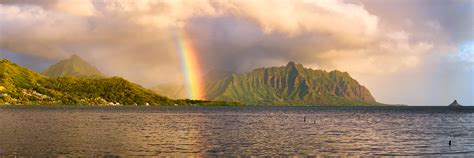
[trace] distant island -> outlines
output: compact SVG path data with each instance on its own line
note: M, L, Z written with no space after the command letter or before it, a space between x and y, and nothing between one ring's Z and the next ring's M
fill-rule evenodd
M69 58L58 62L40 74L4 59L0 60L0 105L102 105L107 106L130 105L213 105L235 105L239 106L246 105L271 105L338 106L342 105L361 106L374 106L385 105L375 101L369 90L350 77L347 72L333 71L329 72L305 68L300 64L290 62L285 66L280 67L260 68L243 74L215 71L209 73L205 78L205 97L209 100L189 100L176 95L183 95L184 87L177 85L160 85L149 90L137 84L128 81L120 77L112 77L108 78L95 67L91 65L76 54Z
M454 100L450 105L447 106L452 107L460 107L463 105L461 105L456 101L458 100Z

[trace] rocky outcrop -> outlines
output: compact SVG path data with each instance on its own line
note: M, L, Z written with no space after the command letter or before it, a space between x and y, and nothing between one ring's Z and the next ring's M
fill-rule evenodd
M454 100L453 103L452 103L448 106L453 107L454 107L463 106L461 105L456 101L458 100Z

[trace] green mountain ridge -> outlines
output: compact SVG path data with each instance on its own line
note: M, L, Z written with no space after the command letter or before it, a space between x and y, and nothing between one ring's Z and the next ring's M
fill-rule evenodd
M229 101L242 102L251 105L384 105L380 103L377 103L367 88L361 85L346 72L341 72L336 70L329 72L305 68L300 64L296 64L290 61L286 66L255 69L249 73L224 75L229 73L218 74L214 73L208 76L219 76L217 77L206 77L205 97L210 100L223 101Z
M52 78L44 76L22 67L5 59L0 59L0 105L4 104L15 105L241 105L237 103L216 102L189 100L173 100L159 95L150 90L146 89L139 85L130 82L120 77L102 78L89 78L66 76L68 77L56 77Z
M20 66L5 59L0 59L0 104L29 105L313 105L385 105L376 102L368 89L361 85L346 72L342 72L335 70L330 72L305 68L300 64L289 62L286 66L263 68L256 69L247 73L235 73L216 71L210 72L205 78L205 96L209 101L183 100L174 100L156 93L139 85L118 77L107 78L103 77L85 77L81 75L75 76L62 72L63 77L49 77L36 73L29 69ZM184 86L165 86L157 88L167 95L184 95Z
M62 60L55 64L51 66L43 72L43 74L49 77L62 77L66 76L85 77L104 77L104 75L95 67L91 65L80 57L76 55L72 55L70 58Z

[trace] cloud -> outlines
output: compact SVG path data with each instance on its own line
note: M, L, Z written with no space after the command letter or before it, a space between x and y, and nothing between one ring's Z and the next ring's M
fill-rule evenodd
M95 9L93 4L89 1L73 1L74 5L71 5L71 1L69 0L58 0L55 5L54 7L58 10L66 13L78 16L90 16L94 15Z
M317 0L311 1L308 0L304 1L227 1L221 4L227 11L236 16L246 18L259 24L263 31L268 33L274 31L283 32L292 35L298 35L310 32L317 32L323 34L327 34L331 37L336 39L341 42L350 43L362 43L371 39L377 32L378 18L365 10L362 6L353 4L345 3L339 1ZM351 27L346 26L350 23Z
M0 14L2 18L1 40L2 48L15 52L41 56L50 59L61 59L72 53L84 54L94 59L106 69L114 70L107 64L110 59L122 59L126 61L115 61L121 63L129 63L128 56L136 57L136 61L140 61L143 69L171 63L167 62L156 63L147 59L140 60L136 54L154 54L152 59L164 58L163 61L179 62L173 49L175 39L170 32L177 27L189 30L190 36L207 51L209 55L203 54L205 62L215 61L212 55L220 54L215 64L209 64L216 68L221 62L241 56L245 59L250 59L254 56L253 52L260 52L260 58L267 56L272 60L272 44L281 43L286 43L294 39L304 40L308 33L328 39L327 43L334 42L342 45L353 46L369 42L374 39L377 32L377 17L368 13L362 6L335 1L208 1L204 0L196 1L158 1L154 0L134 1L129 0L113 1L96 0L92 1L85 0L72 3L61 0L43 1L31 1L27 0L11 1L2 1ZM201 42L201 38L213 39L212 35L229 32L232 28L238 28L231 34L219 39L227 42L212 41L209 43ZM247 42L248 47L242 48L245 40L260 35L262 45ZM228 55L223 52L212 52L227 47L226 45L233 47L235 51ZM276 57L283 58L291 52L280 52ZM195 20L206 18L207 25ZM275 34L280 34L276 41L271 39ZM247 32L246 36L239 36L240 32ZM352 23L351 27L347 27L346 22ZM291 47L300 47L295 42ZM120 75L130 76L125 73L119 72ZM216 30L205 29L213 26ZM233 26L225 25L232 22ZM104 58L109 59L100 62ZM236 69L236 65L230 65ZM358 38L362 36L367 38Z
M467 0L454 1L430 0L413 1L405 0L385 2L358 0L221 0L139 0L79 0L75 1L57 0L1 0L0 5L0 49L44 59L49 61L62 59L72 54L79 54L108 74L121 76L147 86L169 82L178 82L182 79L181 62L177 53L174 33L177 29L184 30L198 51L204 72L214 69L222 69L243 72L262 66L282 65L291 60L314 68L337 69L350 72L354 76L370 76L382 78L399 74L404 71L424 68L434 54L441 55L449 54L462 42L473 37L472 11L473 3ZM375 91L382 91L380 87L373 86L361 80Z
M86 0L77 0L72 3L68 0L2 0L0 3L10 5L16 5L25 6L32 5L41 7L48 10L58 11L59 12L73 15L78 16L89 16L94 14L95 9L93 4L92 1Z
M38 56L43 56L47 58L59 58L64 57L67 45L81 39L82 33L86 32L87 27L82 18L74 16L61 14L57 14L47 11L40 7L31 5L21 7L5 5L0 5L1 28L0 30L1 38L0 36L1 47L5 49L9 49L16 52L26 53Z

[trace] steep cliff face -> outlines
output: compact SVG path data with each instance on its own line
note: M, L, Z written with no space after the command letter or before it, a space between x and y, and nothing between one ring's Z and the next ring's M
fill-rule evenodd
M256 69L248 73L242 74L221 75L212 79L207 78L206 93L206 98L211 100L234 101L252 103L285 104L292 104L345 105L362 105L377 104L368 89L361 85L346 72L334 71L329 72L305 68L300 64L289 62L286 66L278 67L262 68Z

